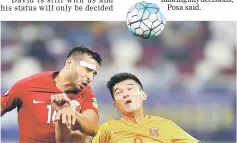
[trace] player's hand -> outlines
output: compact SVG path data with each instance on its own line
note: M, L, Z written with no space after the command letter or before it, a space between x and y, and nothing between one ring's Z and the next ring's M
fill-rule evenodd
M62 123L65 124L66 124L67 127L71 129L71 126L74 125L75 125L76 119L76 110L75 110L70 106L66 106L68 107L65 107L59 110L58 111L55 118L55 121L60 121L60 119Z
M70 100L65 93L60 93L62 94L57 94L51 95L51 104L53 108L54 109L58 111L59 110L67 106L70 106Z

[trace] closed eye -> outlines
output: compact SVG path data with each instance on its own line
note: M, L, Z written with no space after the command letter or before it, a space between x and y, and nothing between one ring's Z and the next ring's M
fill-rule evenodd
M117 91L116 94L117 95L122 93L122 91Z
M133 88L134 87L130 87L129 89L128 87L128 90L132 90Z
M93 70L89 68L86 67L87 72L92 72Z

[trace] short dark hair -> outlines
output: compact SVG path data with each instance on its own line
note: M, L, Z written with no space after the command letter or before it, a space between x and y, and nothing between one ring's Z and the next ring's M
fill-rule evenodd
M113 88L115 85L116 84L125 80L126 80L130 79L135 81L136 83L140 85L140 86L143 91L143 86L140 80L134 75L130 73L120 73L116 74L110 78L110 79L107 83L107 88L109 89L113 100L115 100L114 97L113 92Z
M96 60L96 62L100 65L101 65L102 59L100 55L98 55L100 54L90 48L83 45L79 45L81 46L74 47L69 53L66 59L72 56L74 56L78 54L83 54L81 55L85 54L89 56L91 56L92 59Z

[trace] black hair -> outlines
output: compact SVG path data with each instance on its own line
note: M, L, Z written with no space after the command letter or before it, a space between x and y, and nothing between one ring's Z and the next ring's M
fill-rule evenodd
M81 46L74 47L69 53L66 59L72 56L74 56L78 54L83 54L81 55L85 54L89 56L91 56L92 59L96 60L96 62L100 65L101 65L102 59L100 55L98 55L100 54L90 48L83 45L79 45Z
M115 100L113 94L113 88L116 84L125 80L126 80L130 79L135 81L136 83L140 85L140 86L143 91L143 87L141 81L134 75L130 73L119 73L111 77L109 81L107 83L107 87L109 90L111 94L113 100Z

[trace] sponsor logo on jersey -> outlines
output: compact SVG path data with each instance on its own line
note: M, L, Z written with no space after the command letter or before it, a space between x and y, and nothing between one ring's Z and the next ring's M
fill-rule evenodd
M34 105L35 104L46 103L46 101L41 101L34 99L33 100Z
M116 131L114 132L115 136L116 134L120 134L126 131L122 130L118 130L120 131Z
M92 98L93 100L93 105L97 110L98 108L98 103L96 99L97 98Z

